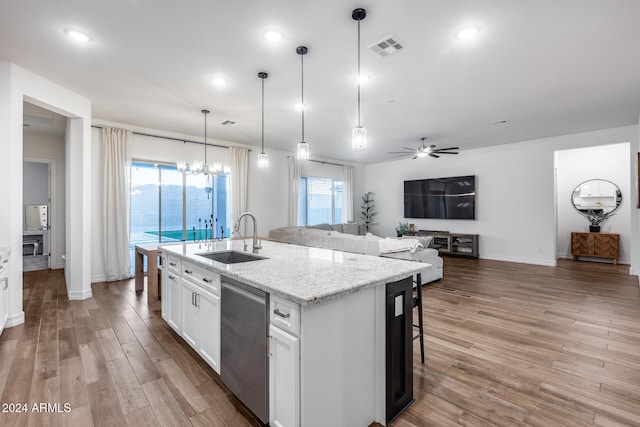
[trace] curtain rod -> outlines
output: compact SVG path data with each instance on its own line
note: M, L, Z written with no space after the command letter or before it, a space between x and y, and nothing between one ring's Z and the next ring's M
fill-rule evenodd
M138 135L158 138L170 140L177 141L185 143L192 143L196 144L205 145L205 143L203 142L190 140L164 136L150 134L132 131L133 134ZM230 146L210 143L206 143L207 146L210 146L222 148L230 148ZM92 124L91 128L103 129L103 126L93 125ZM250 148L248 151L252 151Z
M309 159L304 160L306 161L313 162L324 164L339 166L344 166L347 164L341 164L325 161ZM297 157L293 155L287 157L295 158Z

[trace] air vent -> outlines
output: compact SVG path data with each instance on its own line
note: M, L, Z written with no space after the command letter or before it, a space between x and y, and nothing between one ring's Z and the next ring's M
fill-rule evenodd
M370 49L374 52L381 56L385 57L395 53L404 48L402 43L394 36L388 36L383 39L375 43L368 47Z
M223 125L234 126L237 124L235 121L234 121L226 120L220 123Z

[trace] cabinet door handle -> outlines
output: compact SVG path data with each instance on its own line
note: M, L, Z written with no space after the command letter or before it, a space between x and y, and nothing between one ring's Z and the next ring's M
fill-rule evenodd
M279 308L278 308L274 310L274 314L280 317L285 318L285 319L290 317L290 313L285 313L281 312Z
M175 276L174 276L170 274L169 273L168 278L171 280L175 280Z
M212 281L213 280L207 277L203 277L203 279L202 280L207 283L211 283Z
M173 267L175 267L177 264L174 262L169 262L169 265Z
M198 307L199 309L199 300L200 294L196 293L195 296L195 307Z
M3 277L2 282L4 282L4 287L1 289L6 290L8 289L8 278L4 278Z
M195 305L195 297L196 293L194 292L192 292L192 305L196 306Z
M184 272L188 274L192 274L194 272L191 270L185 269Z

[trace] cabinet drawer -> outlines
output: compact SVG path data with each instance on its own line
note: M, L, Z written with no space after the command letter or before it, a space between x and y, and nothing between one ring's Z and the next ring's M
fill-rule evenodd
M166 265L163 265L163 268L166 268L169 272L174 274L175 275L180 276L181 272L181 263L180 259L170 255L165 255Z
M279 328L296 336L299 336L300 332L300 308L298 304L294 303L273 295L270 295L270 324Z
M216 295L220 295L220 275L210 271L202 267L183 261L182 264L182 277L208 290Z

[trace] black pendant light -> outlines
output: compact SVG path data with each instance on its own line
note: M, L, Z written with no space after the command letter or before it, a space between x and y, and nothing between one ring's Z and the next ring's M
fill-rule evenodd
M258 165L257 163L258 168L267 168L269 164L269 160L267 155L264 150L264 81L269 75L265 72L259 72L258 76L262 81L262 137L261 152L258 156Z
M352 11L352 18L358 22L358 39L357 62L358 71L357 80L357 94L358 116L358 125L352 131L352 148L355 150L364 150L367 146L366 129L361 126L360 115L360 42L360 21L366 18L366 10L362 8L357 8Z
M296 53L300 55L301 63L301 141L297 147L297 158L301 160L305 160L309 159L310 153L309 144L305 142L304 127L305 104L304 103L304 57L308 52L308 48L304 46L298 46L296 49Z

